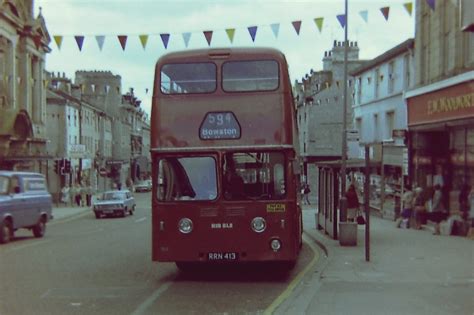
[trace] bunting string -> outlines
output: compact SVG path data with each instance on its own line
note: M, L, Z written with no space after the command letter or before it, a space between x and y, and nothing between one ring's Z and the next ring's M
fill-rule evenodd
M124 52L126 48L128 38L137 35L143 49L146 50L150 36L159 36L165 50L168 49L171 38L179 38L172 33L166 32L167 33L144 34L96 35L92 35L96 40L99 50L102 51L105 43L106 37L112 36L117 38L119 44ZM64 37L72 36L78 48L81 52L87 35L61 35L57 34L52 36L59 51L62 49ZM312 29L322 33L324 28L326 17L317 17L313 19L314 24ZM252 43L256 41L257 33L259 29L262 25L254 25L246 27ZM188 48L192 35L199 32L184 32L180 34L185 47ZM204 30L202 34L208 45L211 46L213 37L215 30ZM303 20L293 20L291 24L297 36L300 36ZM269 26L276 40L278 39L281 23L274 23L272 24L263 26ZM226 28L224 30L230 43L233 45L236 28ZM342 29L346 28L347 19L344 14L338 14L335 18ZM379 8L379 14L381 13L386 22L389 20L390 6ZM412 18L413 8L413 2L408 2L402 4L408 15ZM365 23L369 22L369 10L361 10L359 15ZM426 4L434 11L436 6L436 0L425 0Z

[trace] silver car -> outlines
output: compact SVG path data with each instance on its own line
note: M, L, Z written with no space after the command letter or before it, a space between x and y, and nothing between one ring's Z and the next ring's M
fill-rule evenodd
M102 215L110 216L118 216L125 217L128 212L131 216L134 213L136 206L135 200L131 192L127 190L114 190L112 191L107 191L101 194L101 195L93 205L93 210L97 219L101 218Z

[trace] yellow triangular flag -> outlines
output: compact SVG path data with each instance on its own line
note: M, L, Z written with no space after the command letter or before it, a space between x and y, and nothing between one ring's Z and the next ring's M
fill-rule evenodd
M61 48L62 43L63 37L64 36L57 35L53 36L54 39L56 44L58 47L58 49L62 49Z
M413 4L412 2L407 2L409 3L405 3L404 6L407 11L408 12L410 16L412 16Z
M315 18L314 21L316 25L320 32L322 31L323 22L324 18L322 17L318 17L320 18Z
M226 29L226 32L229 39L232 44L233 42L235 32L235 28L230 28L232 29Z
M150 36L146 35L139 35L139 38L142 45L143 49L145 49L147 44L148 38Z

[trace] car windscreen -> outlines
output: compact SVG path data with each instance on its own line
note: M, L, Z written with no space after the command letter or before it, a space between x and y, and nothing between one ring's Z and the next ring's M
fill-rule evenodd
M120 200L125 199L125 193L121 192L107 192L109 193L104 193L102 199L105 200Z
M207 62L205 63L186 63L166 64L161 67L161 92L165 94L181 94L204 93L210 93L215 91L217 87L217 69L215 64Z
M276 90L279 85L279 72L278 63L274 60L256 60L254 61L231 61L223 63L222 72L222 87L224 91L229 92L269 91Z
M0 176L0 194L6 194L8 193L9 185L9 178L5 176Z

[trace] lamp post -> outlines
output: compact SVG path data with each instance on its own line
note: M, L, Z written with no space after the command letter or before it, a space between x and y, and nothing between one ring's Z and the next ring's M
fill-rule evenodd
M341 182L340 210L340 222L347 222L347 200L345 196L346 188L346 169L347 147L347 105L348 107L347 95L348 65L347 67L348 51L348 0L345 0L345 21L344 48L344 82L343 88L344 92L343 101L343 107L342 148L341 153L342 157L340 174Z

